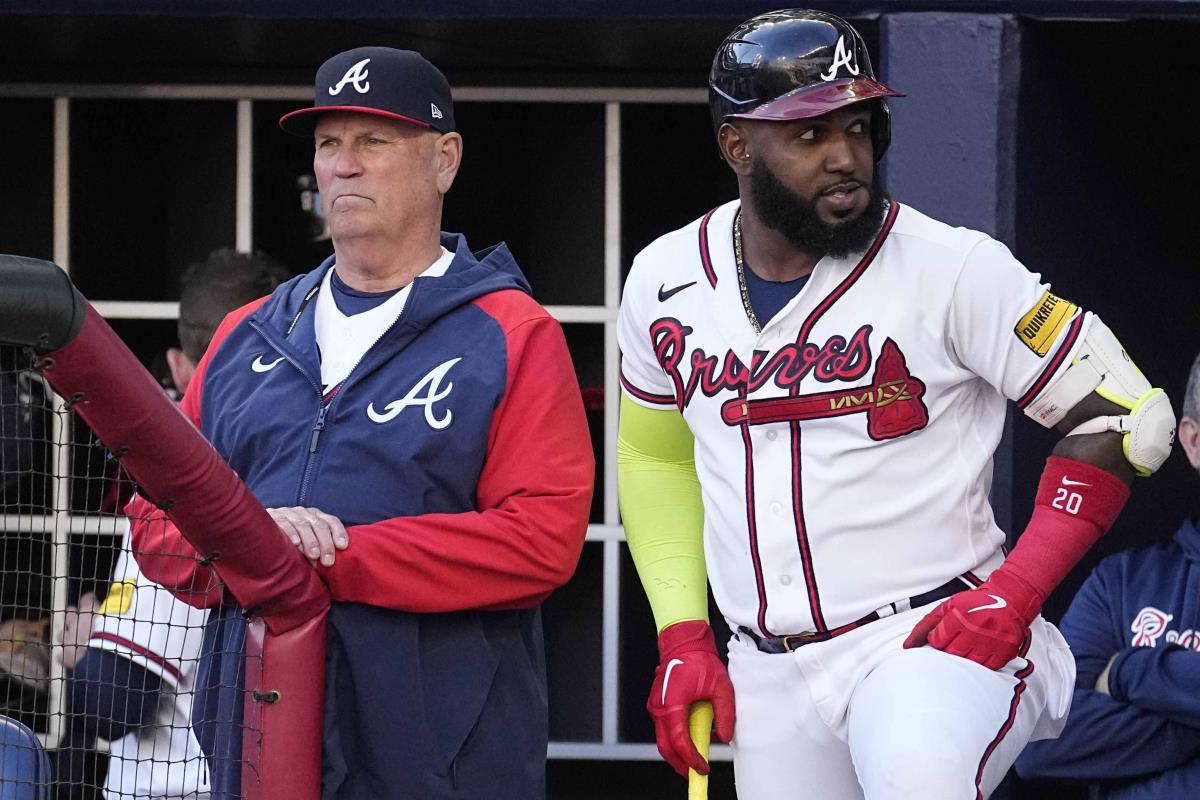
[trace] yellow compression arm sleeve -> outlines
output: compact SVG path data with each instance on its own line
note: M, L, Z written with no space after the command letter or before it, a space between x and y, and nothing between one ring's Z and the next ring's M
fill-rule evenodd
M695 469L693 436L678 409L660 410L640 406L622 393L617 453L619 502L629 548L653 611L658 630L684 620L708 620L707 576L703 547L703 512L699 480Z

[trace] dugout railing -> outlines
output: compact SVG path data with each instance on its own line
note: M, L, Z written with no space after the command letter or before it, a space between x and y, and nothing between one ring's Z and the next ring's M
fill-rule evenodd
M159 575L173 574L162 562L175 559L181 575L192 575L188 560L216 564L227 599L248 610L242 731L242 795L248 798L315 799L319 795L325 616L329 607L328 592L299 553L282 538L270 516L57 266L47 261L0 255L0 372L15 389L0 397L0 444L4 457L4 529L33 538L72 524L70 483L120 496L122 481L130 480L157 511L133 523L145 531L140 559L159 560ZM0 586L6 601L27 599L25 618L13 617L0 637L0 664L8 680L47 698L62 694L63 664L49 646L62 634L48 635L48 628L62 628L65 615L61 589L47 606L30 587ZM93 432L107 454L106 458L68 457L60 427L79 422ZM158 526L175 525L196 552L156 548ZM184 599L211 596L215 586L179 585L172 587ZM120 525L121 506L91 516L97 527ZM51 549L48 573L60 575L64 554ZM62 721L48 731L48 746L58 745ZM39 384L52 389L55 400L35 398ZM47 700L43 711L53 719L62 712ZM4 559L8 562L11 537L6 537ZM17 560L38 561L17 553Z

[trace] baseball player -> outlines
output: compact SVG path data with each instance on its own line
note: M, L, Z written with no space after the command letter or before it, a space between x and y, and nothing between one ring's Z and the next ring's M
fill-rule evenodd
M1175 422L1165 395L1146 381L1100 318L1059 296L988 235L939 223L887 197L874 169L890 143L886 98L902 96L876 80L862 38L845 20L815 10L765 13L738 26L718 48L710 74L710 109L721 154L738 179L740 198L657 240L635 257L619 315L623 394L618 448L620 500L630 547L657 621L661 661L648 700L661 754L679 772L708 769L687 734L687 710L699 700L713 703L717 738L732 739L739 797L751 800L794 798L983 798L995 788L1027 740L1057 735L1070 702L1074 665L1061 635L1038 615L1044 598L1111 523L1125 501L1135 474L1151 474L1168 456ZM1032 519L1011 554L988 503L992 463L1010 400L1035 421L1067 434L1045 463ZM731 630L728 671L718 658L706 615L706 577Z
M82 753L99 736L110 741L108 770L104 785L105 796L113 800L131 798L203 798L209 796L208 767L189 722L206 612L182 602L139 570L127 528L107 596L93 617L87 645L70 674L68 733L55 760L59 767L58 782L64 786L81 779ZM183 277L177 330L181 346L165 352L175 390L184 393L224 314L268 293L288 276L284 269L264 254L244 254L223 248L188 268ZM130 485L126 479L112 482L118 495Z

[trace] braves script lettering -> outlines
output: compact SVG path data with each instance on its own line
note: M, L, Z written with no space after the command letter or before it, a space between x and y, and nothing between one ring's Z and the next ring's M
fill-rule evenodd
M697 387L709 398L724 390L753 392L772 381L781 389L789 390L811 373L819 382L856 381L871 368L872 357L869 345L870 325L862 325L848 340L840 335L831 336L821 347L811 342L787 344L773 353L755 351L749 369L729 350L723 356L709 355L700 347L688 352L686 339L694 330L674 318L661 318L650 325L650 338L658 361L673 383L682 408L687 407ZM679 368L686 356L690 364L690 375L685 379Z
M1137 613L1130 627L1130 631L1134 634L1131 643L1133 647L1156 647L1161 638L1166 644L1174 644L1190 650L1200 651L1200 632L1193 629L1176 630L1168 628L1168 625L1175 617L1153 606L1147 606Z

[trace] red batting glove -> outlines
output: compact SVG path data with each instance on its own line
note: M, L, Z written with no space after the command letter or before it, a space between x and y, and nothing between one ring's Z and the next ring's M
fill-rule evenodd
M1002 565L979 588L953 595L919 621L904 643L904 648L915 648L927 644L939 650L974 661L991 670L1000 669L1019 654L1027 639L1030 624L1040 610L1043 599L1034 588L1018 576L1006 572Z
M689 734L688 717L692 703L707 699L713 704L715 736L726 743L732 738L735 720L733 688L724 665L717 655L713 631L707 622L692 620L673 624L663 629L658 640L660 659L646 707L653 718L658 749L663 758L683 777L687 777L689 767L704 776L710 772L708 763L695 747Z
M1095 465L1059 456L1050 456L1042 475L1031 520L1004 563L977 589L954 595L921 620L904 643L906 649L927 644L943 651L969 659L991 669L999 669L1019 653L1027 637L1029 625L1037 615L1045 598L1112 524L1129 496L1129 488L1121 479Z

